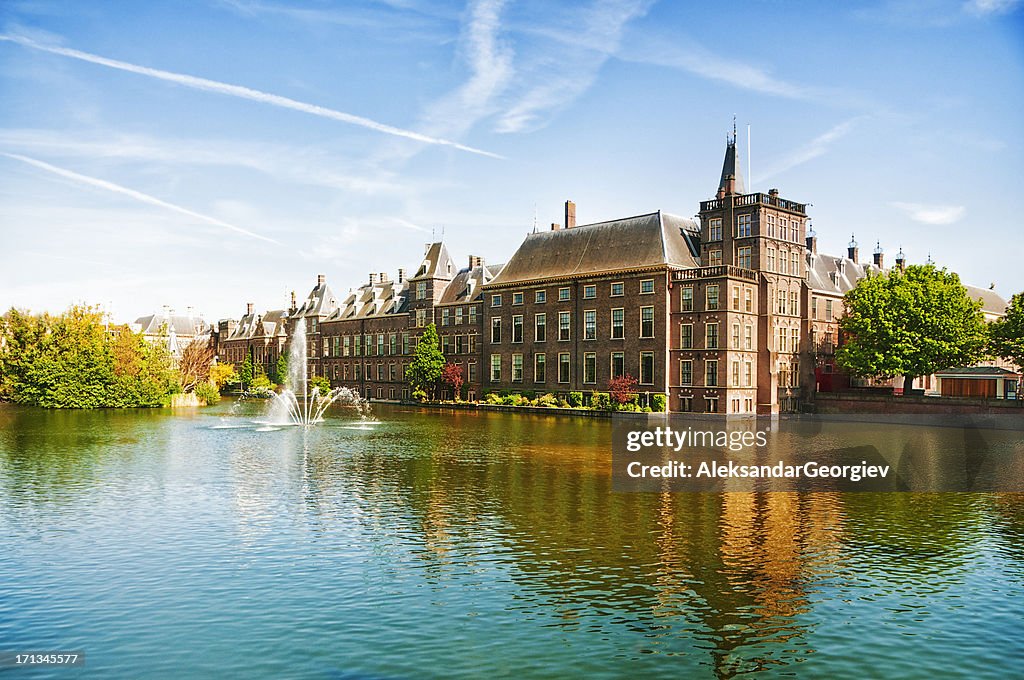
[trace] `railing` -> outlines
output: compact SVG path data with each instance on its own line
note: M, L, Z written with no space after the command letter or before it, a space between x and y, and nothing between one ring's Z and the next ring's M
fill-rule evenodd
M780 208L806 215L806 205L768 194L760 193L754 193L744 195L728 196L722 199L714 199L701 202L701 211L717 210L728 206L728 201L732 201L734 207L762 204Z
M673 273L673 280L687 280L707 278L714 278L727 276L747 279L756 282L758 277L755 271L730 265L720 265L718 266L704 267L677 271Z

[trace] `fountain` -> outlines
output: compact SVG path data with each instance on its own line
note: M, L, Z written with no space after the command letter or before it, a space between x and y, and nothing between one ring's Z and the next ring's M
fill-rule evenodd
M322 395L318 386L309 389L307 356L308 352L306 336L306 319L300 318L295 322L288 355L288 374L285 388L279 393L273 394L273 400L270 412L270 423L277 425L298 425L307 427L323 420L323 415L330 406L335 403L345 404L353 407L364 417L369 414L369 404L350 388L341 387L333 389Z

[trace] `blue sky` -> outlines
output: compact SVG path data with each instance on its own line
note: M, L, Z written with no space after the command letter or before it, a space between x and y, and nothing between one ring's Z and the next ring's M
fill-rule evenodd
M880 240L890 262L901 246L912 263L931 257L977 286L993 283L1004 296L1024 289L1022 171L1024 167L1024 8L1019 0L893 0L864 3L692 3L607 0L577 4L502 0L445 3L410 0L346 3L254 1L92 3L7 0L0 9L0 305L57 311L78 300L110 306L118 319L128 320L168 305L182 312L191 305L210 319L240 315L249 300L259 309L282 308L291 289L304 296L321 272L339 294L377 272L417 265L425 242L442 233L460 264L470 254L505 261L534 225L560 221L563 200L574 199L580 224L661 210L689 217L716 190L727 130L736 114L745 165L747 124L752 127L751 168L744 170L754 189L809 203L820 251L842 253L853 232L865 254Z

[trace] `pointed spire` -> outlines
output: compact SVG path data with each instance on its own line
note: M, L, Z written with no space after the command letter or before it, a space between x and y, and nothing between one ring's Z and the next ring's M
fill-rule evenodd
M720 182L717 194L719 197L732 194L743 194L745 191L741 169L736 147L735 120L734 118L734 127L732 139L727 141L727 145Z

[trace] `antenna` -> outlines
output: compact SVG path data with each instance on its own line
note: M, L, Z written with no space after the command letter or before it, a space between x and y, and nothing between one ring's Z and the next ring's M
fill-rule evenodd
M533 229L533 233L536 234L537 232L537 219L538 221L537 205L534 201Z
M733 117L733 133L732 140L735 145L735 143L737 138L736 125L736 114L734 114Z
M748 122L747 127L747 134L748 138L747 142L748 168L748 180L749 184L748 189L749 193L754 193L753 184L753 179L751 161L751 126Z

